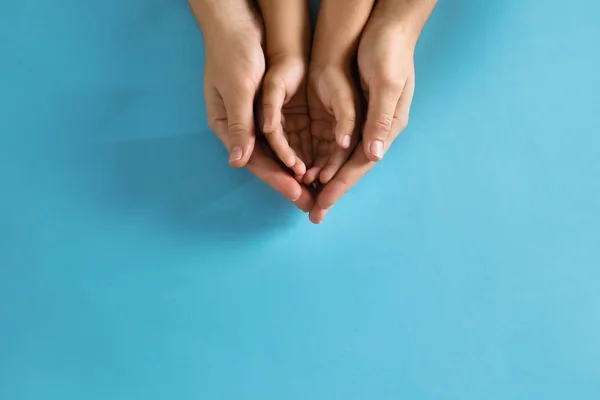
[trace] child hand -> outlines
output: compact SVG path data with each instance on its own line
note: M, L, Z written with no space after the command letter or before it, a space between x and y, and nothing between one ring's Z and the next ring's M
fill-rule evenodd
M275 154L288 168L292 169L297 178L303 177L306 171L306 165L312 165L311 139L309 130L310 124L306 94L306 79L307 61L301 58L281 57L269 60L269 67L263 83L262 96L263 132Z
M322 0L318 14L309 70L308 98L313 146L313 155L314 165L306 174L304 181L308 184L314 183L317 179L323 184L327 184L336 174L349 157L358 141L359 115L360 108L359 103L358 88L352 72L356 64L356 53L361 33L372 10L374 0Z
M353 82L350 68L329 67L311 71L309 76L308 97L308 102L311 120L311 131L314 166L307 171L304 180L305 184L311 184L317 181L325 185L332 179L348 158L356 146L359 137L358 132L359 125L357 123L360 111L358 93Z
M306 164L311 165L312 157L309 128L310 124L306 94L306 79L310 45L310 25L308 3L304 0L258 0L264 20L266 35L266 54L268 69L263 83L262 100L263 131L271 147L277 156L288 168L292 169L298 180L306 173Z

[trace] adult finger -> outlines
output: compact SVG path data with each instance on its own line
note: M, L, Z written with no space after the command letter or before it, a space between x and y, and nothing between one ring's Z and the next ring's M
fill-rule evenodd
M310 190L305 186L301 185L302 192L300 198L293 203L301 210L306 213L310 212L314 206L314 197Z
M317 210L322 209L326 210L331 207L359 181L362 177L368 173L375 163L367 158L363 151L355 151L350 158L342 167L329 183L327 183L319 194L317 198L315 206Z
M367 158L372 161L378 161L383 158L392 127L395 112L402 93L402 88L392 85L388 86L380 86L374 89L369 88L369 99L367 109L367 115L363 132L363 144L364 152Z
M281 119L282 109L286 96L286 89L285 82L280 74L275 73L272 69L265 76L262 87L262 109L264 121L263 126L263 133L272 132L279 127L282 123Z
M356 122L357 118L356 113L356 101L351 86L350 88L346 82L338 82L338 86L331 99L331 106L335 119L334 132L336 141L341 148L346 149L351 147L352 138L355 133Z
M394 123L393 121L391 140L392 141L407 127L409 120L409 116L412 103L414 97L415 87L415 82L414 78L410 78L407 82L405 86L401 97L398 103L394 117Z
M318 207L314 207L311 211L310 209L309 217L310 221L315 224L319 224L325 219L326 215L328 212L328 210L319 208Z
M251 90L240 90L239 93L233 93L223 97L224 104L227 114L227 122L228 128L225 140L229 153L229 162L231 166L237 168L245 166L251 156L255 141L254 120L254 111L253 107L254 95Z
M227 145L227 113L221 97L218 91L211 85L208 82L204 82L204 91L207 114L207 120L210 128L226 147Z
M306 212L310 211L314 204L314 200L312 195L307 188L300 184L290 175L280 167L278 163L267 154L263 148L257 146L246 166L249 171L287 198L291 201L295 203L297 207Z

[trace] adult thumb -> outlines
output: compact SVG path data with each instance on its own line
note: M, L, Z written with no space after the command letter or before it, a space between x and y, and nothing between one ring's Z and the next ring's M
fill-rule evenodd
M227 115L227 133L225 137L226 146L229 152L229 164L233 167L237 168L244 167L250 158L254 147L255 139L253 97L248 96L239 95L232 99L223 99Z

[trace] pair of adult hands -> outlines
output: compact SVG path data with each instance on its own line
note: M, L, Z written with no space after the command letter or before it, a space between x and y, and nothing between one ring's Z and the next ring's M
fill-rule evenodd
M209 126L229 150L229 164L234 167L244 167L290 200L302 211L309 212L311 221L318 224L324 219L329 209L381 159L393 141L407 125L415 86L414 49L416 42L387 7L387 0L380 0L376 5L367 22L360 39L357 55L360 86L368 106L362 134L354 135L360 143L346 146L355 150L337 158L339 164L327 178L324 186L316 193L311 187L299 182L293 174L303 174L301 163L294 160L296 153L307 154L301 149L311 137L309 130L315 128L314 115L310 121L306 101L296 101L278 95L276 89L263 101L272 108L281 107L281 114L261 111L255 113L255 102L262 86L284 87L287 81L295 81L270 70L265 78L266 66L264 48L265 37L262 20L258 11L247 1L238 2L234 8L212 15L209 22L192 8L201 24L204 37L206 56L204 87ZM285 119L288 141L296 141L295 151L275 155L268 144L256 132L258 127L278 124L277 118ZM339 123L343 114L356 118L354 122L357 128L361 128L360 114L344 110L344 93L335 87L335 77L331 77L329 93L321 95L329 100L325 107ZM324 156L335 157L331 145L344 144L343 129L336 129L333 142L324 144L312 134L312 143L323 148ZM293 171L289 171L281 165L280 158ZM284 71L295 71L288 66ZM298 65L297 69L301 70L306 66Z

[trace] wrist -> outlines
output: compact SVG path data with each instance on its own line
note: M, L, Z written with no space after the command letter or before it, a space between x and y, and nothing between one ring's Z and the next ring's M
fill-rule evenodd
M309 47L295 43L285 42L276 42L267 36L265 53L266 59L271 63L291 62L298 63L300 62L307 66L309 57Z
M236 32L242 29L248 29L252 32L259 31L261 26L260 18L256 11L247 0L188 0L190 7L201 30L205 41L215 38L220 38L230 32ZM248 31L243 34L248 35Z
M324 70L335 69L344 70L349 69L356 60L358 51L358 40L349 44L348 42L343 43L333 40L320 40L313 45L313 46L310 58L310 65L312 70ZM326 34L324 37L327 38Z
M322 0L317 19L311 56L311 62L315 65L323 68L334 67L345 69L355 60L361 36L373 9L374 0Z
M188 0L189 5L200 28L204 35L207 35L207 31L211 30L212 26L218 26L220 18L219 3L215 0Z
M344 70L349 68L356 59L358 47L357 45L351 49L347 49L347 51L342 51L330 49L324 49L321 51L314 49L311 55L311 68L316 70L333 69L339 69Z
M352 69L350 64L346 65L330 64L321 65L316 65L311 63L308 69L308 79L310 83L314 86L318 86L322 79L328 80L332 77L344 76L347 79L351 81L352 79Z
M280 72L282 71L286 71L286 73L293 71L295 76L299 76L305 79L308 74L308 59L303 57L300 55L288 55L290 54L282 55L281 54L274 57L266 57L267 67L268 70L276 70Z
M380 0L377 4L374 9L368 25L372 25L395 30L399 36L405 43L415 46L423 28L436 4L438 0Z

